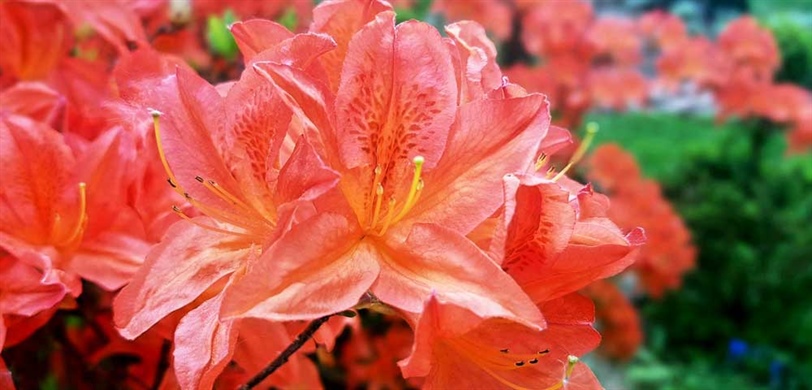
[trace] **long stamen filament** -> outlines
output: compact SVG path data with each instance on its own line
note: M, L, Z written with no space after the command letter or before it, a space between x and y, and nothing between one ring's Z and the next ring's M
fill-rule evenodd
M390 196L388 203L388 210L391 210L387 214L384 220L384 224L379 234L381 236L385 234L388 228L393 221L393 216L394 212L393 211L396 204L396 199Z
M160 120L161 112L153 109L150 112L153 118L153 124L157 147L160 159L165 170L169 178L169 183L174 190L179 194L183 195L185 193L170 168L162 145L160 127Z
M570 378L574 369L575 365L579 362L579 357L572 355L568 355L567 365L564 377L561 381L550 387L544 390L557 390L562 389Z
M372 222L370 226L374 227L377 223L380 216L381 209L384 190L383 186L379 182L375 191L375 196L376 200L372 220Z
M573 371L575 366L579 361L578 357L573 355L569 355L568 358L568 362L566 370L565 377L567 379L569 379L572 374Z
M236 226L240 226L244 228L257 229L261 227L255 223L250 223L241 217L228 212L225 210L215 209L204 204L191 197L188 193L184 193L186 200L193 206L205 214Z
M579 146L566 166L554 177L553 177L552 181L556 181L562 177L572 166L579 162L586 152L594 139L596 133L598 132L599 128L598 124L594 122L589 122L586 129L587 133Z
M230 193L221 186L216 182L212 180L204 180L201 176L196 176L196 180L202 184L210 191L215 195L225 200L234 205L250 211L251 209L249 206L235 196Z
M415 165L415 169L408 196L404 206L394 219L396 221L401 219L409 212L416 202L418 193L422 188L422 180L421 178L422 170L425 160L423 156L417 156L412 160Z
M65 244L69 244L75 241L80 238L85 229L87 222L87 206L86 183L81 182L78 184L79 190L80 207L79 214L76 224L70 235L64 242Z

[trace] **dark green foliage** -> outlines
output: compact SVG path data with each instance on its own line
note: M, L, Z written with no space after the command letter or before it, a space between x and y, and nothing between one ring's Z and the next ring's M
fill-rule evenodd
M812 89L812 27L802 25L787 18L781 18L774 22L770 23L770 27L777 41L782 58L782 64L776 76L777 82L787 82L797 84L807 89Z
M600 141L617 141L634 153L649 176L662 181L665 193L672 200L690 228L699 249L698 269L685 277L683 288L659 301L644 301L641 306L648 339L648 349L658 362L638 362L633 368L666 368L666 379L660 385L676 388L716 388L709 383L749 383L746 388L812 388L812 308L809 303L812 295L812 155L785 156L784 134L764 123L734 123L722 129L714 128L710 120L686 119L664 115L627 115L612 117L595 117L603 126ZM700 378L704 378L706 387L691 384Z

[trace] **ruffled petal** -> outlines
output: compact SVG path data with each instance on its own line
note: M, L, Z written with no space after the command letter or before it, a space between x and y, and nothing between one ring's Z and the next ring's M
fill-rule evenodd
M182 221L172 226L168 231L163 241L152 249L144 264L134 276L132 282L119 293L114 302L115 323L123 337L133 339L171 313L192 302L211 286L240 267L259 250L258 246L253 246L241 236L216 232ZM206 217L199 217L194 220L205 225L215 226L214 221Z

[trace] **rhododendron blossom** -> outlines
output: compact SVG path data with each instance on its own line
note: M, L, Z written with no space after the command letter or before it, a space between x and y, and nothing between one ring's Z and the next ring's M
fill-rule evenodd
M66 369L52 374L60 387L82 387L103 362L132 359L117 369L116 386L195 389L250 387L313 388L336 385L379 387L558 389L598 389L602 385L581 358L601 344L593 302L578 291L591 292L606 326L633 318L627 309L618 320L605 302L618 301L619 292L595 283L632 267L652 296L677 286L694 259L689 234L653 184L641 180L639 169L621 152L599 152L591 159L590 185L569 178L595 136L593 125L579 144L567 130L550 123L576 126L592 107L620 110L646 104L651 84L639 70L646 37L661 50L660 76L674 84L690 80L713 90L725 113L762 116L798 129L794 134L802 143L811 123L808 93L770 80L778 62L769 39L754 22L738 21L717 43L688 37L679 19L653 13L642 21L599 17L588 2L483 1L472 8L458 1L436 1L433 8L451 21L442 32L430 24L414 20L398 23L390 3L380 0L324 0L314 7L312 1L108 1L23 0L0 2L0 147L4 176L0 204L0 347L24 348L55 331L51 359L90 367L75 375ZM0 386L28 386L8 371L27 372L20 362L0 359ZM628 358L641 338L630 330L615 351ZM501 71L497 46L524 61ZM550 161L555 153L572 154L565 166ZM224 13L244 19L223 27ZM754 37L754 43L734 39L735 32ZM284 25L255 17L284 18ZM777 108L769 99L793 101ZM762 96L735 92L768 91Z
M394 27L394 14L385 11L353 35L343 64L341 84L335 96L319 86L319 80L279 63L257 63L256 71L293 98L291 103L307 117L302 121L315 124L325 161L342 176L339 185L343 199L320 207L324 212L312 222L295 227L248 272L231 286L224 309L228 315L273 318L312 318L351 307L367 289L383 302L409 312L421 312L423 299L431 292L477 311L543 323L537 309L525 298L514 282L463 236L502 205L502 176L524 170L530 164L548 125L545 99L538 94L512 98L485 98L458 106L458 86L454 63L455 53L432 26L412 21ZM310 295L310 299L292 304L289 299L293 293ZM488 140L478 136L488 130L495 135ZM316 248L306 244L315 238L322 244ZM415 63L413 51L423 53Z

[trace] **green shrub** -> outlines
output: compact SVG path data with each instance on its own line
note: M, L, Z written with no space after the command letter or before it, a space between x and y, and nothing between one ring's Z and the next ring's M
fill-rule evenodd
M662 181L666 196L672 200L690 228L699 250L697 269L685 277L683 289L669 294L661 301L644 300L640 305L648 340L647 348L657 359L657 364L638 362L630 367L630 382L637 375L644 379L648 369L667 373L662 381L645 388L729 388L735 384L748 383L734 388L812 389L812 313L809 303L812 292L812 155L786 157L784 135L759 123L733 123L717 130L708 119L703 127L700 119L687 120L675 116L632 114L612 117L595 117L602 125L602 141L619 141L637 156L645 172ZM652 384L643 380L633 383Z

